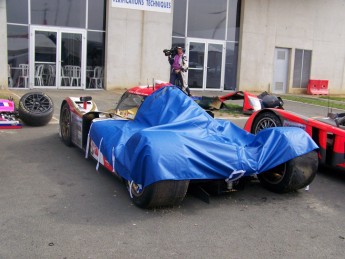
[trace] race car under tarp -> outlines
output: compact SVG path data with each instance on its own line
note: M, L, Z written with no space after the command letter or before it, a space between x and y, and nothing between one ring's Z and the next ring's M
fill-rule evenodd
M304 130L297 128L273 128L264 130L256 135L246 132L229 121L214 119L210 116L192 100L175 87L164 87L146 98L140 107L134 120L122 120L111 118L93 120L90 128L88 144L85 151L89 153L89 147L91 141L99 160L106 161L107 168L136 186L135 192L140 192L146 188L158 182L204 180L222 180L233 181L241 177L266 172L298 157L301 157L319 148ZM309 160L305 159L305 166L310 168L312 173L302 182L293 187L285 187L291 190L296 187L301 188L310 183L314 177L317 166L317 158ZM276 190L281 193L287 190ZM143 207L147 205L138 204Z

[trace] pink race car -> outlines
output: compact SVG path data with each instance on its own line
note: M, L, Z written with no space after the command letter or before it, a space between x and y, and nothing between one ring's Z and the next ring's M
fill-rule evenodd
M0 129L15 129L23 127L17 119L17 113L16 111L14 102L10 99L9 100L5 99L0 99Z

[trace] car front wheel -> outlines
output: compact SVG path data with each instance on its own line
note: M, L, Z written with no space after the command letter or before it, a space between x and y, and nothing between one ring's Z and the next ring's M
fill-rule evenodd
M260 114L255 118L252 128L251 133L256 134L260 131L266 128L278 127L282 126L282 123L279 117L275 114L271 112L264 112Z
M303 188L309 185L313 180L317 172L318 166L318 157L316 151L312 151L304 155L297 157L286 162L268 171L258 174L258 178L263 186L267 189L274 192L279 193L285 193L295 191L299 189Z
M68 146L72 146L71 124L71 114L69 105L66 103L64 103L61 109L60 116L60 122L59 122L61 138L64 143Z

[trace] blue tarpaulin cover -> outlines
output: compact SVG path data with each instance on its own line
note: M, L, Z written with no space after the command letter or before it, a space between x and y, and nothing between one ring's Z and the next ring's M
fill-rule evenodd
M256 174L263 172L296 157L307 153L318 148L316 144L304 130L294 127L285 127L269 128L261 131L256 135L250 134L229 121L212 118L197 104L176 87L164 87L146 98L133 121L108 119L93 122L90 131L90 137L119 175L144 187L158 181L167 180L225 179L235 177L232 173L240 171L244 172L244 176Z

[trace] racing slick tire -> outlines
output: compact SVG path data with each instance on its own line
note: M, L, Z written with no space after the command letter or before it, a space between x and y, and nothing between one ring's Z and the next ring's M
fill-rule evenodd
M263 112L256 117L253 123L252 130L251 128L251 133L256 134L260 131L266 128L277 127L283 126L282 125L282 123L280 119L277 115L272 112Z
M18 107L19 118L26 124L30 126L42 126L48 124L52 117L54 109L54 105L52 99L46 94L42 92L31 92L22 96L19 101L19 109Z
M185 196L188 189L189 184L189 180L178 181L170 180L160 181L152 184L146 187L139 191L139 186L133 183L126 181L127 187L132 201L136 206L147 209L158 207L169 207L177 205L181 203Z
M71 126L71 112L68 103L64 103L61 108L60 116L59 127L61 139L64 144L68 146L72 146Z
M309 185L314 179L317 172L318 166L318 156L316 151L312 151L304 155L297 157L286 162L270 170L257 175L260 182L265 188L271 191L278 193L285 193L289 192L296 191Z

